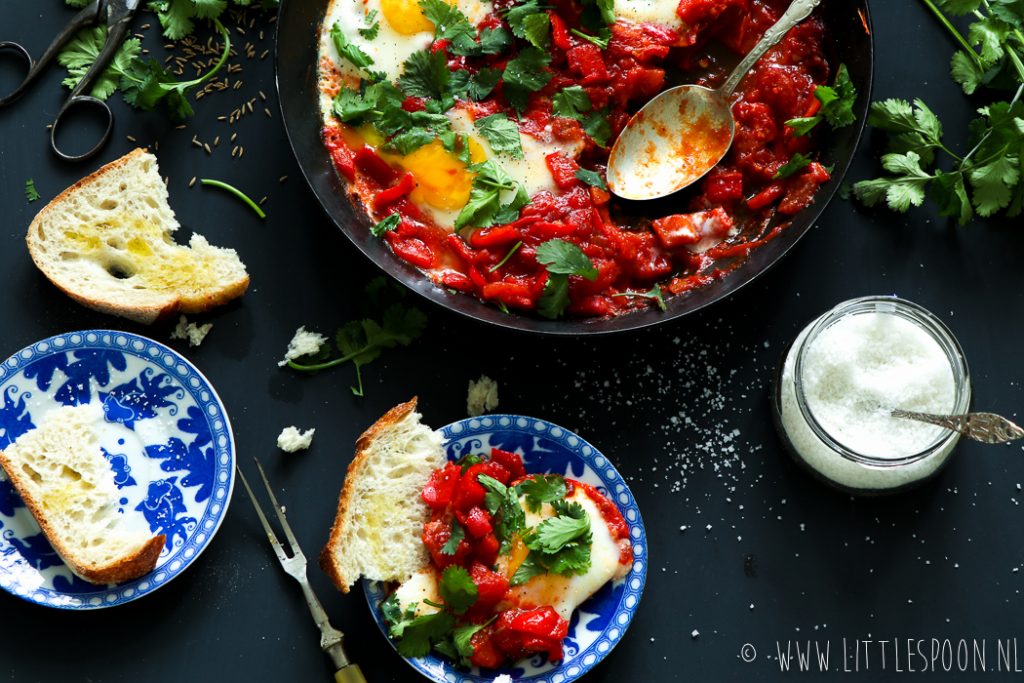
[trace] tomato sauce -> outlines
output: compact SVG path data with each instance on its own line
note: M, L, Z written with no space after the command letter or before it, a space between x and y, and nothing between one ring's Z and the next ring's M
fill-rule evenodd
M325 143L339 172L373 217L397 211L404 220L384 237L397 256L426 272L437 285L466 293L511 310L535 311L549 276L536 257L536 246L556 237L577 244L598 271L595 280L569 276L569 316L608 317L654 305L649 299L632 295L658 285L671 294L679 294L718 281L743 262L749 252L781 233L789 218L812 203L819 187L830 179L828 170L816 161L787 179L775 175L796 153L813 154L815 136L795 137L784 121L814 114L819 106L813 90L830 79L830 67L824 55L825 26L816 16L796 27L753 68L735 96L736 136L728 155L699 183L697 191L680 199L687 213L657 218L633 215L634 207L623 206L605 190L585 184L575 176L580 164L603 171L609 148L596 145L577 120L554 116L550 97L569 86L583 86L596 110L605 110L613 141L633 113L666 86L666 70L692 74L691 81L713 87L721 83L734 60L722 59L710 46L715 42L737 55L744 55L789 6L789 0L680 0L677 12L688 27L682 34L656 25L616 23L605 51L565 30L577 22L578 4L559 0L552 11L551 80L541 92L532 93L520 126L539 139L574 143L584 147L578 161L554 152L546 160L559 192L541 192L533 196L516 221L458 235L438 227L407 197L415 183L394 169L369 145L353 149L336 124L324 128ZM495 100L474 104L482 116L502 109ZM716 231L724 223L707 212L721 210L728 218L728 232ZM678 231L685 221L693 223L687 236ZM497 0L496 11L510 3ZM451 57L451 65L465 58Z
M487 491L480 481L481 474L492 478L504 486L513 486L528 478L520 455L492 448L489 459L475 458L476 462L449 463L433 472L422 490L421 498L431 511L430 519L424 524L422 539L438 575L450 566L464 566L477 589L477 599L462 618L471 624L488 624L474 635L471 642L473 648L472 663L483 668L496 668L534 654L543 653L552 661L561 661L563 642L568 633L568 622L550 605L499 607L509 597L511 586L508 576L500 572L497 564L501 545L496 535L495 518L488 512L486 502ZM633 560L628 525L617 507L594 487L571 479L565 479L566 498L580 488L597 507L612 537L621 543L620 564L628 565ZM512 555L526 552L520 540L515 540L506 552ZM450 541L457 521L462 536L453 550ZM592 526L602 521L591 519Z

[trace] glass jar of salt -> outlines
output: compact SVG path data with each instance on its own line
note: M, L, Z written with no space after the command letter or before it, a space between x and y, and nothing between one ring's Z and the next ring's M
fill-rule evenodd
M939 414L967 413L971 398L969 371L962 349L947 327L926 309L896 297L866 297L845 302L813 321L798 335L782 364L774 398L777 428L798 462L837 488L855 494L885 494L912 486L936 474L950 457L960 435L942 427L891 417L893 409Z

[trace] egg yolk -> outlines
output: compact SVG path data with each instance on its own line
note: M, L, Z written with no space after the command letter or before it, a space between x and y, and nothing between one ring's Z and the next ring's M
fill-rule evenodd
M434 31L434 24L426 18L417 0L381 0L381 11L388 24L398 33L404 35L410 35L426 31Z
M425 203L439 210L459 210L468 202L471 191L474 174L468 171L465 164L454 154L446 150L440 141L435 140L400 159L399 164L414 176L418 186L411 194L411 199L417 203ZM477 163L486 159L486 154L480 145L475 140L469 139L471 162Z

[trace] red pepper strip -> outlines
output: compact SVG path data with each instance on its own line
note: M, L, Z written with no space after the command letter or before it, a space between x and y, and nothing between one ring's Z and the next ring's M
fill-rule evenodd
M528 234L532 237L538 238L544 240L560 237L564 237L572 235L576 230L576 226L569 223L538 221L530 229Z
M355 164L358 169L366 174L383 186L390 186L398 176L398 172L379 156L374 149L368 146L364 146L355 152Z
M454 271L447 271L439 277L439 283L443 286L461 292L472 292L475 286L471 279L461 273Z
M449 248L467 264L475 262L477 255L465 242L459 235L453 233L447 236L447 241Z
M473 248L479 249L505 245L519 241L521 235L518 229L509 225L491 227L478 230L472 233L469 240L470 244Z
M416 182L413 174L407 172L396 184L381 191L373 198L373 206L374 210L379 212L384 208L406 196L414 190L416 186Z
M784 191L784 185L780 182L774 182L757 194L747 200L747 207L753 210L759 210L769 205L781 197Z
M571 45L568 31L564 20L558 15L550 11L548 13L550 19L552 39L553 44L562 51L568 50Z

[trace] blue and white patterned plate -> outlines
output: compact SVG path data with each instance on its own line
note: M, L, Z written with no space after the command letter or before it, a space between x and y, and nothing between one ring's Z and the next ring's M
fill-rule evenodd
M550 663L543 654L520 662L512 668L490 671L485 676L476 668L466 671L455 668L448 660L434 655L406 660L417 672L438 683L488 683L501 674L509 674L515 682L546 683L570 683L595 667L621 639L631 621L640 600L645 583L647 566L647 546L645 530L637 504L620 474L602 454L576 434L540 419L510 415L493 415L457 421L441 429L449 460L455 461L468 453L488 454L493 447L522 454L527 473L555 473L595 486L619 507L629 527L634 556L632 567L624 578L611 582L579 607L572 617L561 663ZM364 590L375 621L387 638L387 627L379 607L386 596L384 584L363 581Z
M153 572L134 581L107 587L92 585L73 575L49 544L39 527L0 468L0 587L31 602L64 609L96 609L125 603L158 589L179 574L203 551L218 529L228 506L234 481L234 443L227 413L210 383L190 362L173 350L147 338L119 331L91 330L58 335L33 344L7 359L0 367L0 450L36 426L44 414L57 407L102 402L105 421L99 438L121 495L122 514L135 517L153 532L166 534L166 545Z

